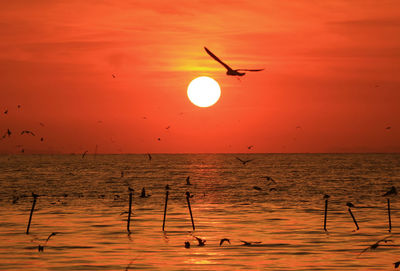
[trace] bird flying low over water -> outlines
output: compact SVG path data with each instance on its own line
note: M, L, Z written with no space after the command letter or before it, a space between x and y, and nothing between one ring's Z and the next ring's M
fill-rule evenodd
M394 264L394 268L398 268L400 264L400 261L396 261L398 262L392 263Z
M193 236L198 242L198 246L204 246L206 242L206 240L204 239L198 238L200 237Z
M235 157L236 159L240 161L243 165L245 165L249 162L253 161L255 159L243 160L238 157Z
M390 235L386 237L380 240L379 240L370 246L369 246L362 251L361 252L359 255L359 256L365 252L369 250L374 250L380 246L380 243L384 242L385 243L389 242L393 242L393 240L389 239L392 235Z
M390 190L381 196L387 197L385 196L397 195L397 190L393 185Z
M265 70L263 69L233 69L222 61L215 55L209 50L205 47L204 46L205 51L215 60L218 62L227 69L227 70L226 74L232 76L244 76L245 74L245 72L239 72L242 71L246 71L255 72Z
M88 150L84 151L82 155L82 159L85 157L88 151L86 151Z
M260 241L250 242L245 241L241 240L239 241L243 243L242 245L246 246L250 246L254 244L260 244L261 242Z
M230 239L226 238L224 238L220 240L220 244L218 245L222 246L222 245L225 241L229 243L230 244L231 244Z

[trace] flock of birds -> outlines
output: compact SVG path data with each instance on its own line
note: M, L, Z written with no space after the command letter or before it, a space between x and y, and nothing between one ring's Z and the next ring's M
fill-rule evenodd
M14 135L14 132L9 128L7 128L7 131L1 136L0 140L3 140L7 138L10 138L13 133ZM33 131L25 129L18 133L22 136L25 135L35 136L34 137L37 135L33 132ZM3 113L6 115L8 115L9 111L7 108ZM17 107L18 111L19 110L21 109L21 105L18 104ZM24 153L26 149L22 148L21 148L21 153ZM40 137L40 141L42 142L44 141L44 137ZM38 124L43 127L44 127L44 124L41 122ZM23 147L23 145L20 145L20 144L15 147Z

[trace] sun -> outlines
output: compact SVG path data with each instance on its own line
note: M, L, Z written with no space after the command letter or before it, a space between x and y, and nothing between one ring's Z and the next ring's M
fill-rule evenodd
M201 76L191 81L188 87L187 92L188 97L191 102L197 106L202 107L208 107L213 105L219 100L221 93L220 87L217 81L209 77L205 76Z

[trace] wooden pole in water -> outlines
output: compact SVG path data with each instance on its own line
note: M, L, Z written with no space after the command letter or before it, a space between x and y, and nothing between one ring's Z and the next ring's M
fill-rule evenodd
M130 188L129 201L129 208L128 215L127 224L127 228L128 234L132 233L130 231L130 222L131 218L132 202L132 191Z
M35 206L37 197L39 196L33 193L32 194L33 198L33 202L31 210L29 219L27 227L26 234L29 234L30 224L31 226L31 221Z
M390 200L391 199L387 198L387 201L388 215L389 231L390 232L391 232L391 228L392 228L391 224L391 220L390 205Z
M350 208L348 208L348 210L357 228L358 231L359 229L359 227L357 222Z
M192 212L190 202L190 193L188 192L186 192L186 197L187 201L190 214L192 225L193 230L194 232L195 228Z
M168 202L169 190L168 192L169 187L167 184L166 188L166 192L165 205L164 209L163 224L162 229L164 232L165 224L166 217L167 207Z
M327 217L328 200L327 198L325 201L325 205L324 220L324 230L327 231L326 225Z

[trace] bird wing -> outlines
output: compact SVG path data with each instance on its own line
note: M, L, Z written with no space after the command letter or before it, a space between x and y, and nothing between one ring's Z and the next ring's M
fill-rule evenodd
M237 157L235 157L236 159L243 163L246 162L241 159Z
M47 239L46 242L47 243L51 237L56 235L57 233L58 235L58 232L54 232L50 234Z
M222 61L210 51L205 47L204 48L205 50L211 57L222 65L228 70L234 70Z
M265 69L238 69L235 71L248 71L253 72L262 71Z
M253 161L255 159L250 159L248 160L243 161L246 163Z

